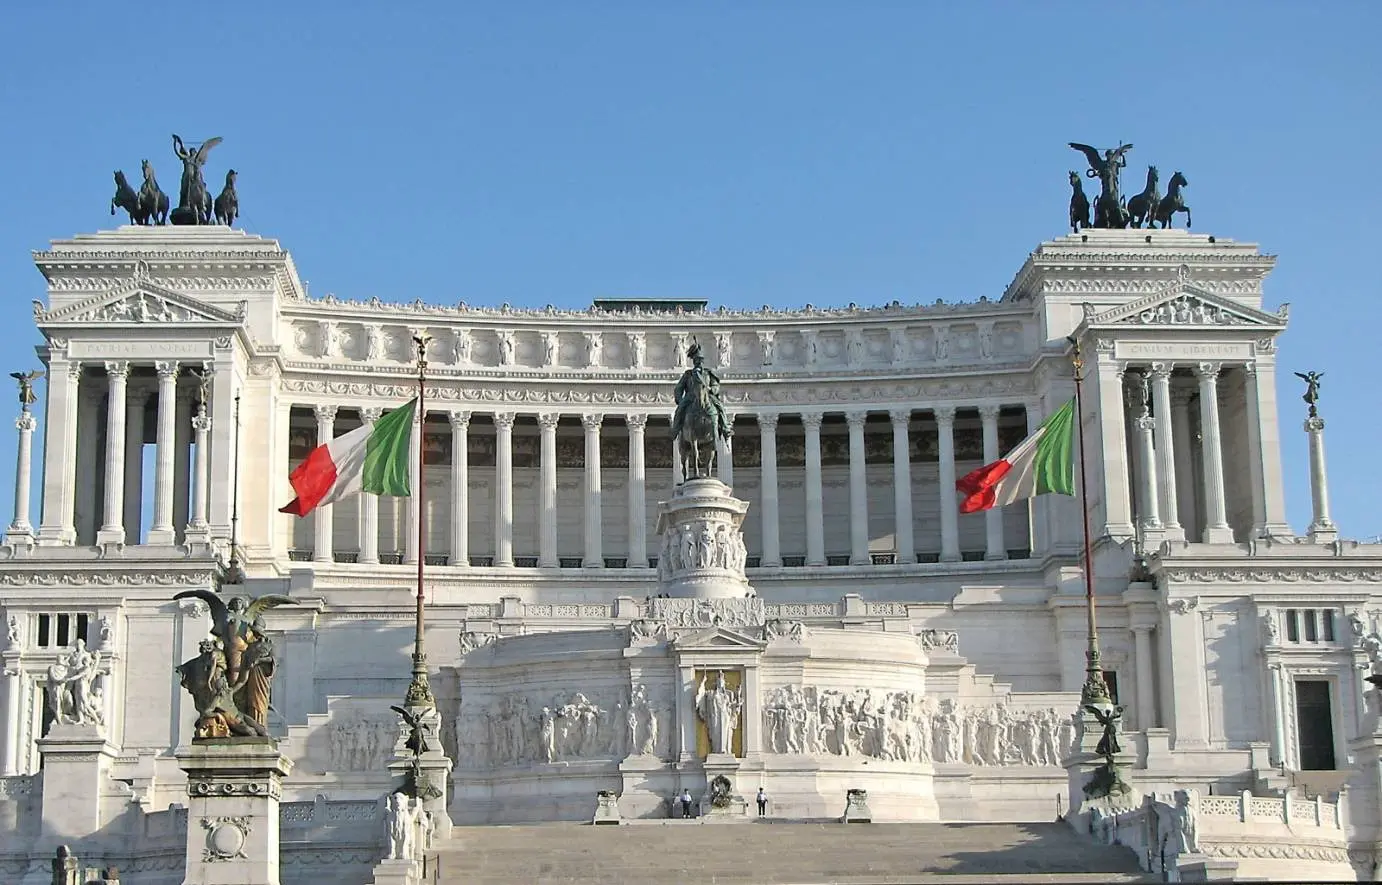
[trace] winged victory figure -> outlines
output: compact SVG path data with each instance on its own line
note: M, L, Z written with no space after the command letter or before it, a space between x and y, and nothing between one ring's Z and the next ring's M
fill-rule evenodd
M1086 144L1072 142L1068 145L1084 154L1090 167L1085 174L1091 178L1099 178L1103 192L1096 200L1093 226L1097 228L1125 228L1129 220L1128 212L1122 203L1119 186L1119 174L1126 165L1126 154L1134 145L1120 143L1118 148L1105 150L1102 155L1096 148Z
M37 403L37 398L33 386L33 382L43 377L45 372L36 370L25 373L13 372L9 375L19 382L19 401L24 411L28 411L28 406Z
M1309 408L1309 417L1317 417L1317 406L1322 379L1325 373L1311 371L1307 373L1296 372L1295 375L1306 382L1307 389L1302 398Z
M202 169L211 149L222 141L222 137L214 137L203 142L195 151L185 146L179 135L173 134L174 153L183 163L179 205L175 213L185 224L211 224L212 204L203 179Z
M212 620L211 634L216 648L212 650L203 649L203 658L208 654L219 655L222 661L218 668L224 671L218 675L216 666L203 666L208 680L223 679L225 696L219 702L233 701L231 714L240 713L262 732L267 724L271 680L276 668L273 645L264 626L262 614L269 609L281 605L296 604L296 600L284 595L269 594L251 599L245 596L231 596L228 601L208 590L194 589L175 594L174 600L194 598L207 604ZM188 685L189 673L184 671L184 685L196 696L197 689L208 687Z

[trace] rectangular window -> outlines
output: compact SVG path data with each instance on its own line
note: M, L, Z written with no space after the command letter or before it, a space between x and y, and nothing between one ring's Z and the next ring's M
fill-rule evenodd
M1331 643L1335 641L1334 616L1334 610L1330 609L1325 609L1319 611L1321 624L1321 634L1323 641Z
M1287 642L1300 642L1300 634L1298 620L1298 612L1294 609L1287 609L1285 613Z
M51 640L51 616L47 614L40 614L38 617L38 638L37 642L39 647L48 647Z
M1296 696L1297 731L1299 738L1299 757L1300 769L1304 771L1321 770L1332 770L1336 769L1330 683L1324 680L1297 680L1295 684Z
M1103 674L1110 699L1115 704L1119 703L1118 681L1116 672L1105 670Z
M81 640L89 645L90 641L88 634L89 616L86 614L76 614L76 638Z
M55 639L57 646L64 647L71 644L69 634L71 618L69 614L59 614L56 619L57 626Z

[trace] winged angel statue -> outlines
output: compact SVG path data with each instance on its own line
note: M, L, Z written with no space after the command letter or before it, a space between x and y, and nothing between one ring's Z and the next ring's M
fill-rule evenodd
M176 668L181 678L181 685L192 695L198 714L194 737L267 736L267 713L270 706L270 684L276 668L273 645L266 632L262 617L263 612L276 606L297 603L291 597L273 594L258 597L232 596L227 602L211 591L196 589L175 594L174 600L196 599L206 603L212 619L211 636L200 643L200 654Z
M174 153L183 162L179 204L173 213L174 223L193 224L212 224L213 205L203 177L202 169L212 148L222 141L221 137L209 138L195 150L185 146L179 135L173 134Z

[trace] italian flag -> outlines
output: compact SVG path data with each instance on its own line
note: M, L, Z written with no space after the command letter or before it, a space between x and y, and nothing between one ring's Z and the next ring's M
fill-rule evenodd
M1073 458L1074 404L1073 399L1047 418L1043 424L1002 459L974 470L956 482L957 489L966 496L959 506L960 514L987 510L1039 495L1051 493L1074 495Z
M297 497L289 504L279 511L301 517L319 506L333 503L364 491L384 496L405 497L410 496L409 461L413 424L417 403L416 399L382 417L372 425L368 424L317 446L288 477Z

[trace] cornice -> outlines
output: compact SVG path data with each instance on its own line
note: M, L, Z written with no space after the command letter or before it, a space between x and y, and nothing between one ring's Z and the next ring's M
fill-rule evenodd
M208 570L175 571L171 570L143 570L136 568L120 571L61 568L13 564L0 571L0 586L15 587L76 587L207 586L213 581L213 573Z
M1382 583L1382 563L1373 561L1353 564L1332 563L1328 565L1300 564L1292 565L1263 562L1226 565L1174 566L1152 563L1152 572L1162 581L1168 584L1237 584L1242 585L1307 584L1329 584Z

